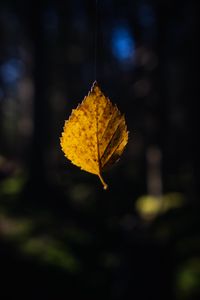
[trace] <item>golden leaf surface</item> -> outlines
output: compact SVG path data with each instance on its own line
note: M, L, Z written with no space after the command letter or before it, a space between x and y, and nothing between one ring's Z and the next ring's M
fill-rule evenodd
M109 99L104 95L96 81L95 81L89 93L78 107L72 111L71 115L67 121L66 120L60 141L61 147L66 157L75 165L86 171L97 175L100 179L103 185L104 189L107 189L107 185L102 178L102 172L106 169L114 164L120 157L128 141L128 133L124 115L121 114L116 105L113 105Z

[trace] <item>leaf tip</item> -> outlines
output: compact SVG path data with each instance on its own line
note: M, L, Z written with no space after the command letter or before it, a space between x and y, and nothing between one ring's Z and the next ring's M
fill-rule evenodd
M98 86L97 80L96 79L93 83L92 88L95 88L93 87Z
M100 90L99 84L98 84L96 80L95 80L92 85L91 90L91 92L96 92Z

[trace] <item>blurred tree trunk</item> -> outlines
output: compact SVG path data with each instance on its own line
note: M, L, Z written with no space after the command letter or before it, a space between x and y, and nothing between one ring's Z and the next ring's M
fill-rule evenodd
M31 6L30 23L31 36L32 38L34 53L34 64L33 77L35 89L34 100L34 128L31 155L30 176L30 180L39 187L45 183L45 152L48 142L48 138L49 134L48 129L48 104L46 92L47 74L47 68L45 50L44 23L43 19L44 17L44 1L39 1L36 6L34 0L28 3Z
M45 189L46 183L46 175L45 156L50 134L48 129L49 111L49 104L46 93L48 71L47 64L47 54L45 42L44 25L44 17L45 1L36 1L38 2L32 1L26 2L21 2L21 15L23 19L29 35L33 53L33 83L34 87L33 120L33 131L30 155L29 175L29 179L25 190L30 197ZM34 197L34 201L38 198Z
M45 185L46 178L45 173L45 151L47 147L48 143L48 135L49 137L48 124L49 116L48 101L46 93L47 81L47 76L48 72L47 67L47 52L45 48L44 21L44 17L45 1L40 1L36 2L33 0L28 2L29 8L29 14L27 17L27 25L30 30L30 36L32 44L33 50L33 73L34 95L34 103L33 122L34 126L31 149L30 172L30 179L29 183L34 189L40 188Z

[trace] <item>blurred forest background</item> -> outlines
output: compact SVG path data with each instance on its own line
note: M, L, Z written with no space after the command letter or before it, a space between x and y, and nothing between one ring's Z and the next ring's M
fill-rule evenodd
M198 36L199 16L197 6L199 1L191 0L174 1L158 0L116 0L98 1L96 19L96 1L89 0L49 1L1 0L0 5L0 237L1 299L73 299L82 299L195 300L200 299L200 233L199 176L198 113L197 107L199 92L199 55ZM103 90L125 115L130 134L128 145L120 161L104 176L110 190L104 191L97 177L82 171L66 160L60 148L59 141L65 120L90 89L95 78ZM97 34L97 79L94 75L95 30Z

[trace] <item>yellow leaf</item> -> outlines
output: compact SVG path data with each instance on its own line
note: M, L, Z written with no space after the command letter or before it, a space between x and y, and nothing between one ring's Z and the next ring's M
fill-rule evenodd
M107 186L102 177L102 172L116 162L120 157L128 141L128 133L125 121L124 115L122 115L116 106L112 104L108 98L104 95L96 81L95 81L89 93L72 113L69 120L65 121L64 130L60 139L62 149L65 155L72 163L81 168L81 169L99 176L105 190Z

